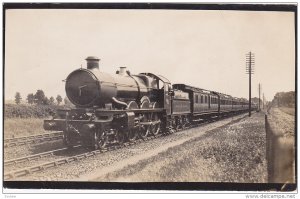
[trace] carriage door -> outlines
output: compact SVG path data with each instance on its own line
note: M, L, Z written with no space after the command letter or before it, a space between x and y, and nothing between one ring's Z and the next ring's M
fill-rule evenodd
M172 98L171 93L171 85L168 83L164 83L164 107L166 110L167 115L170 115L171 113L171 96Z

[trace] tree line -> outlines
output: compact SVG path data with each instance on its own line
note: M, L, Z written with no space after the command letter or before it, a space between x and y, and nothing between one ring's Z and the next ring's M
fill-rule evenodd
M295 92L293 91L289 91L291 92L280 92L276 93L272 102L275 106L282 107L282 106L285 107L295 107Z
M59 105L61 104L63 100L61 96L59 95L58 94L54 100L54 97L52 96L49 98L46 96L43 90L37 90L35 94L31 93L28 94L26 100L28 104L45 105L52 105L56 104ZM15 102L16 104L20 104L22 99L20 92L16 92L15 97ZM72 104L66 96L64 99L64 104L68 105Z

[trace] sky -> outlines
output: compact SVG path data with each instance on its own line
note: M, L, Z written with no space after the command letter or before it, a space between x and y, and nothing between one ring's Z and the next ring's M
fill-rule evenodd
M254 11L184 10L90 10L21 9L6 10L5 33L5 100L14 99L15 93L20 92L23 99L30 93L35 93L38 89L42 89L48 97L60 95L65 98L64 81L68 74L74 70L86 66L85 58L89 56L96 56L100 58L100 71L112 74L120 67L126 67L133 74L148 72L163 75L173 83L182 83L239 97L248 98L248 76L246 72L246 54L250 51L255 54L255 73L252 79L252 97L258 97L258 84L262 83L262 90L267 100L272 100L277 91L295 91L295 43L294 12Z

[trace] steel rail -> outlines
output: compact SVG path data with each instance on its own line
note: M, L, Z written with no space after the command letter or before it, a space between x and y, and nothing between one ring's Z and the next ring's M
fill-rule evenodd
M37 172L45 170L51 168L59 166L64 164L68 164L77 161L100 154L110 151L112 151L123 148L133 145L156 138L163 136L163 134L160 134L156 136L151 136L144 139L140 139L132 142L125 143L121 145L111 146L107 148L100 150L96 150L84 153L69 157L47 162L37 165L17 170L12 171L7 173L4 173L4 180L14 179L15 178L20 177ZM6 163L7 164L11 165L16 160L11 160ZM28 158L26 157L22 158L20 158L22 162L24 158ZM58 149L60 150L55 150L57 151L62 150L64 149ZM18 164L18 161L14 163ZM47 154L46 152L45 155ZM39 155L41 154L36 154Z
M6 166L15 165L20 163L29 162L33 160L37 160L45 157L49 157L54 155L55 153L63 151L68 149L69 148L65 147L64 148L53 150L36 154L28 156L18 158L14 159L11 159L4 161L4 166ZM76 148L82 146L80 145L76 145L78 146L73 146L73 148Z
M47 141L58 140L63 138L63 133L61 132L53 132L55 133L50 133L34 135L21 137L14 138L4 139L4 146L5 148L9 147L18 146L29 144L30 144Z

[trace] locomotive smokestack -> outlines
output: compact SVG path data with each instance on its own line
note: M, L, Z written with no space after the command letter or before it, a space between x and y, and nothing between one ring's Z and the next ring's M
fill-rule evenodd
M120 67L119 74L120 75L124 76L127 75L126 71L126 67Z
M92 56L90 56L85 59L87 62L87 69L99 69L99 63L100 59L98 57Z

